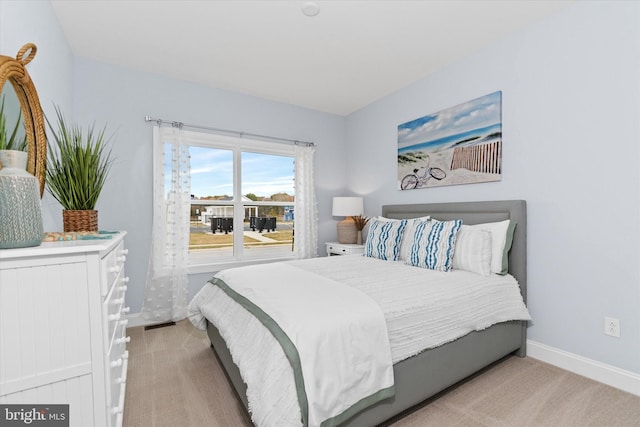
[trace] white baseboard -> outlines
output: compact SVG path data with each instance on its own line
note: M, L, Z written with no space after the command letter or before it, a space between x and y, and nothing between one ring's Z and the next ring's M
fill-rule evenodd
M154 323L143 318L140 313L134 313L126 316L127 321L128 319L127 328L128 328L140 326L144 326L149 325Z
M640 375L632 372L599 362L571 353L530 340L527 340L527 356L531 357L566 370L633 394L640 397Z

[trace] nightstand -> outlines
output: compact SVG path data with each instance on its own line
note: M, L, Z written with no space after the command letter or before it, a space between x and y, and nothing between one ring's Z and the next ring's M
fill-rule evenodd
M362 255L364 252L364 245L352 244L344 244L336 242L327 242L326 245L327 256L338 255Z

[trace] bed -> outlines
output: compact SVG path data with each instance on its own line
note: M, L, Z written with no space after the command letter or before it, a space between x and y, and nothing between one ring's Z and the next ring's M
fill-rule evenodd
M481 330L470 332L458 339L426 350L393 364L393 395L363 409L347 419L336 418L335 424L346 426L375 426L418 404L494 362L510 354L522 357L526 356L526 320L513 320L500 322ZM501 201L405 205L388 205L382 207L382 216L391 219L409 219L428 215L440 221L462 220L465 225L500 222L509 219L514 226L513 241L508 256L508 273L517 280L522 299L526 304L526 202L521 200ZM227 345L216 325L207 320L206 327L212 346L239 398L248 411L247 387Z

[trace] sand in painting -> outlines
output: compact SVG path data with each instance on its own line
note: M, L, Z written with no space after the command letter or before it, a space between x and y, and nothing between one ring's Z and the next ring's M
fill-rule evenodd
M430 178L425 183L423 182L415 188L423 188L462 184L488 182L501 180L501 174L496 174L475 172L464 168L459 168L452 170L449 169L451 165L454 149L449 149L440 151L427 153L431 161L423 161L411 162L402 164L398 163L397 189L401 189L400 184L402 180L406 175L415 173L412 170L424 167L436 167L441 169L446 173L446 177L441 180ZM425 169L420 169L417 174L421 176L425 173Z

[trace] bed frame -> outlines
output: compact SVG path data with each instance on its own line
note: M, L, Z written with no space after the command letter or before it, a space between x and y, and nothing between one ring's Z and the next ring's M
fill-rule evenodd
M510 354L522 357L526 356L526 321L512 321L497 324L483 331L471 333L457 340L442 346L429 350L394 364L395 396L380 402L359 413L342 425L351 427L369 427L379 424L424 401L496 361ZM526 304L526 202L522 200L402 205L387 205L382 207L382 215L389 218L407 219L427 215L440 220L462 219L464 224L475 224L510 219L516 223L512 248L509 254L509 271L518 281ZM208 333L214 350L243 405L247 410L246 387L224 341L215 327L208 322Z

